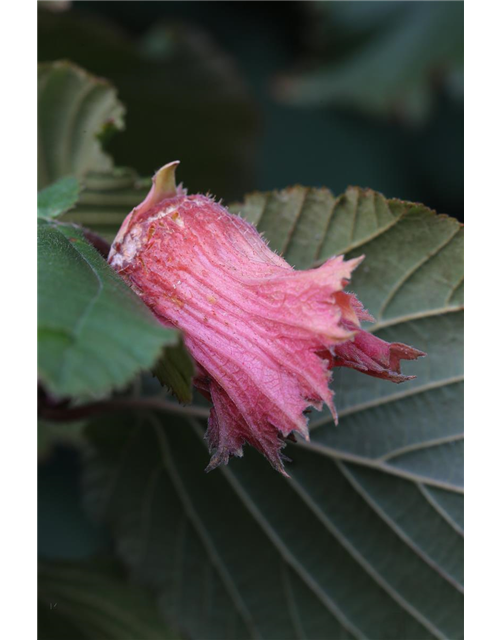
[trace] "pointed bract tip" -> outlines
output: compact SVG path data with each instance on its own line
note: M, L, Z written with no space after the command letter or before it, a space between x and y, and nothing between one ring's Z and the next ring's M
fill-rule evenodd
M170 197L174 197L177 193L177 189L175 179L175 172L177 167L180 163L180 161L174 161L165 165L158 170L153 177L152 181L153 183L150 195L151 199L149 203L152 206L160 202L164 199Z
M365 255L363 255L359 256L359 257L351 259L347 261L346 260L347 264L352 265L351 269L352 271L356 269L360 264L360 263L364 261L365 257Z

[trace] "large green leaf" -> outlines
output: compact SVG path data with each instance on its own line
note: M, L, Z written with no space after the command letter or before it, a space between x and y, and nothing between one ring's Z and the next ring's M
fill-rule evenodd
M151 411L95 421L88 431L93 447L86 466L86 493L89 510L112 526L119 553L135 576L159 592L161 609L171 618L183 622L192 638L368 638L389 640L462 637L463 550L461 389L462 229L454 219L435 214L423 206L384 198L379 194L354 188L336 199L328 191L297 187L270 194L252 194L243 205L233 206L258 225L274 247L299 268L317 263L333 253L367 256L353 277L352 287L378 320L371 329L386 339L404 341L429 353L425 360L405 364L405 372L417 374L417 379L398 386L348 370L335 370L334 386L341 419L338 429L326 413L311 418L311 441L287 447L289 481L273 471L264 459L247 446L244 457L207 475L202 471L208 459L202 423Z
M123 387L138 371L152 367L165 345L178 343L177 331L164 328L141 301L85 239L83 230L75 226L39 220L38 241L38 302L38 361L40 379L54 395L60 396L108 393L112 388Z
M175 634L162 622L155 606L141 589L127 583L113 567L103 566L80 562L42 562L39 567L38 637L42 640L171 640L180 637Z
M347 370L335 370L336 404L342 412L386 396L391 399L415 395L420 398L440 388L445 389L460 387L462 372L463 272L463 228L455 219L436 214L423 205L385 198L374 191L351 188L339 197L334 197L328 190L293 187L279 192L250 194L242 204L231 205L231 210L241 214L253 222L269 241L271 246L297 268L305 268L320 263L331 255L345 254L347 258L365 254L365 260L353 275L352 288L376 319L376 324L365 326L387 340L408 342L429 354L425 360L404 364L405 371L417 374L417 379L397 386ZM333 432L338 436L344 422ZM322 420L312 420L313 428Z
M322 20L318 30L323 31L325 43L322 62L316 64L314 68L290 77L278 85L280 95L292 104L323 106L327 104L338 105L377 115L395 115L407 119L420 120L430 113L437 87L444 85L457 95L459 85L458 78L463 75L463 39L464 17L463 2L357 2L319 2L317 10Z

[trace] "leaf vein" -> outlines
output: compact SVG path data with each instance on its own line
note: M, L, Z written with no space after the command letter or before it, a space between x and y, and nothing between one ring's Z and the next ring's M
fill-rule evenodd
M165 433L155 416L151 415L150 420L157 436L164 466L173 483L185 511L214 565L217 569L228 594L245 622L252 638L262 638L257 630L250 614L238 590L215 547L208 532L196 512L190 500L189 495L177 470L174 458L171 453L169 442Z
M429 486L433 486L451 491L455 493L463 494L463 487L444 481L429 477L424 476L371 459L344 451L312 441L308 442L302 440L298 440L291 446L296 446L310 450L329 458L336 460L348 462L383 472L416 482L421 482Z
M419 261L400 278L395 284L392 290L388 294L381 306L377 315L381 320L387 308L390 303L405 284L414 274L433 258L437 256L446 246L448 246L460 231L460 227L457 227L449 237Z
M392 394L356 404L338 412L338 419L351 415L410 397L450 385L461 383L464 379L464 375L459 375L432 382L411 388L405 391ZM332 416L328 415L310 424L308 429L312 431L333 421L331 417Z
M464 531L449 515L436 501L430 494L427 489L420 483L416 483L416 485L422 494L429 503L435 510L452 529L462 537L464 537Z
M376 459L381 462L386 462L400 456L426 448L430 448L453 442L459 441L464 439L464 435L462 431L461 433L453 434L439 438L423 441L402 447L394 450Z
M349 483L372 509L391 529L414 553L444 579L453 586L462 594L464 591L463 586L420 548L403 530L396 522L386 514L383 510L360 484L342 462L338 460L337 466Z
M231 486L243 503L259 524L264 532L276 548L285 562L287 562L296 572L311 591L315 594L328 610L337 620L342 626L357 638L365 639L364 635L343 613L337 604L330 596L326 594L322 588L303 566L299 560L292 554L275 531L267 521L261 512L245 491L228 467L224 466L221 470Z
M282 583L283 581L286 603L287 601L287 606L294 629L298 640L306 640L306 635L302 627L291 585L286 564L282 557L281 563Z
M294 218L286 236L285 241L283 247L281 251L281 255L285 255L288 248L296 230L298 222L303 212L306 200L310 190L307 188L302 188L302 200L297 213Z
M438 638L445 640L445 636L436 627L433 623L414 607L393 588L381 575L345 537L341 532L324 514L311 497L303 488L297 480L292 476L290 480L292 486L303 501L327 530L341 545L357 563L373 579L375 583L387 593L401 608L412 616L429 631Z

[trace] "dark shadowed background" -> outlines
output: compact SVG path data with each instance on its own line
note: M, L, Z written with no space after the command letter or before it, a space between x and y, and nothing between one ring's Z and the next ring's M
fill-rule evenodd
M281 188L295 183L328 187L338 194L351 184L380 190L384 195L422 202L443 212L462 218L463 204L463 3L454 2L78 2L65 12L41 11L39 23L39 60L69 59L96 74L111 79L127 109L125 130L108 142L117 163L133 167L146 177L171 159L181 159L180 177L191 191L208 191L227 200L238 198L250 190Z

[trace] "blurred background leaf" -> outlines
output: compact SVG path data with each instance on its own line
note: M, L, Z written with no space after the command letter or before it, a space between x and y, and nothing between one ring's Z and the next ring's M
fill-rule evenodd
M112 548L112 542L108 532L101 526L91 520L82 508L81 475L81 462L79 450L84 444L82 434L83 420L75 423L60 423L48 433L47 424L42 424L39 433L41 449L40 453L37 484L38 506L38 555L40 559L49 561L82 560L95 556L108 556ZM70 438L74 439L71 447Z
M277 87L278 94L285 100L293 104L322 106L332 104L355 109L374 115L392 116L402 120L421 122L430 116L438 90L453 84L458 89L457 78L463 71L463 31L464 27L463 6L461 2L437 2L315 2L321 23L319 40L322 45L315 53L322 61L315 63L312 69L281 80ZM454 95L459 97L460 93L455 90Z
M128 584L118 568L108 563L70 562L43 561L39 567L38 637L43 640L174 640L180 637L169 629L160 618L154 603L138 587Z
M58 12L62 12L68 10L71 6L73 0L38 0L38 5L44 9L50 11Z
M76 207L61 217L61 221L69 221L93 230L108 242L112 242L125 216L139 203L143 201L147 194L151 185L151 178L141 179L136 171L130 168L114 167L110 172L104 173L92 172L87 174L85 178L85 187L78 201Z
M111 156L103 151L103 143L115 132L124 128L124 107L118 99L115 88L107 81L94 76L72 63L56 61L39 65L38 90L38 176L39 188L45 187L38 195L45 217L51 210L53 215L64 214L64 209L71 209L70 213L62 216L62 220L69 220L95 229L105 238L112 240L123 218L146 195L149 184L140 180L134 170L115 167ZM84 185L84 192L78 197L75 184ZM73 197L73 202L60 202L61 198Z
M116 91L106 80L102 80L67 62L56 62L52 64L40 64L38 68L38 178L39 188L49 185L59 178L65 176L83 177L90 171L111 171L113 164L112 160L102 149L101 141L112 132L123 129L124 125L124 106L117 100Z
M44 419L39 419L37 427L37 432L38 438L37 449L38 455L41 460L48 458L51 454L55 445L62 443L73 445L75 447L80 447L84 441L83 433L85 422L72 422L68 423L60 422L54 422Z
M54 183L38 192L38 217L53 218L58 216L70 209L73 208L78 200L81 187L79 182L73 177L66 177L58 180Z
M164 26L158 21L135 41L111 24L78 14L79 6L57 15L41 10L39 16L39 59L45 61L68 58L95 74L108 78L118 89L120 98L127 106L127 131L110 142L109 148L118 164L132 166L147 178L169 160L189 158L185 171L185 178L192 190L222 194L233 197L242 193L253 170L256 118L255 109L246 87L229 57L222 53L205 33L185 26Z

